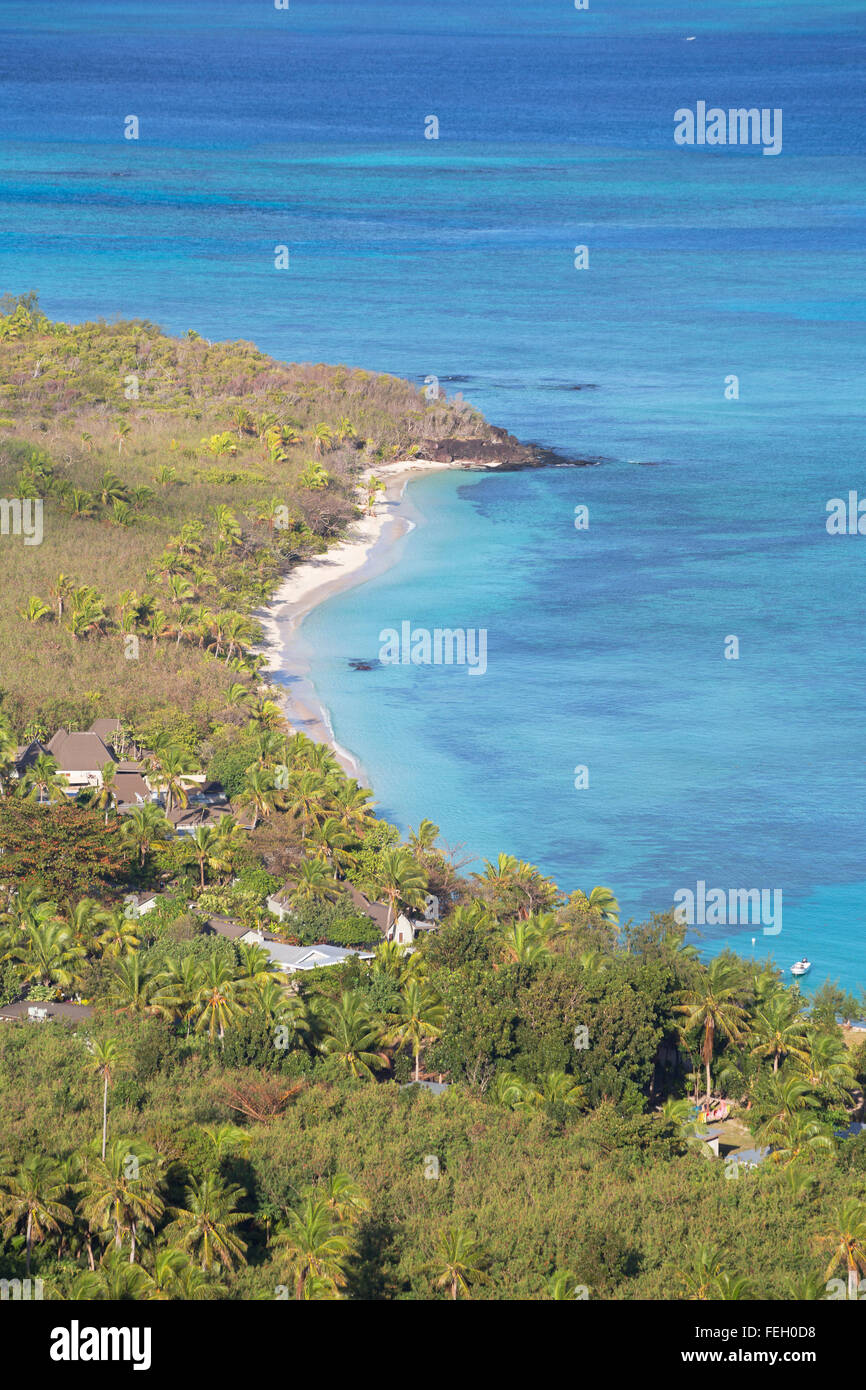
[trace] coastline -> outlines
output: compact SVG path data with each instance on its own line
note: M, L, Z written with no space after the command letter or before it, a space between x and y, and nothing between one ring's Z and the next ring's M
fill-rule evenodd
M270 601L254 614L264 629L265 637L256 649L266 657L265 671L269 683L279 691L279 699L291 727L330 747L344 770L364 785L369 785L360 758L337 743L326 706L322 703L310 675L310 660L298 636L304 620L321 603L380 574L396 560L395 543L410 532L416 523L405 495L407 484L417 477L438 471L494 471L496 464L470 469L463 460L445 461L418 459L402 460L365 471L358 481L362 483L373 474L385 482L385 491L376 500L372 513L350 523L346 537L319 556L298 563L285 577Z

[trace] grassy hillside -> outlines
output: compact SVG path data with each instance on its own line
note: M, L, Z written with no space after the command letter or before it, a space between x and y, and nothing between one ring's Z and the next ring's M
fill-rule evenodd
M0 497L43 499L43 544L24 545L23 536L0 535L0 574L5 600L0 618L2 708L18 733L117 714L137 720L182 705L202 734L233 681L254 674L254 664L229 668L256 638L255 625L236 621L259 605L294 559L323 548L356 514L356 484L364 468L421 450L422 442L457 435L488 438L492 432L478 414L461 402L431 401L406 381L341 366L279 364L246 342L210 344L191 330L185 339L170 338L149 322L55 324L40 313L34 296L5 297L0 308ZM139 636L138 658L129 659L129 635ZM239 636L230 653L223 632Z

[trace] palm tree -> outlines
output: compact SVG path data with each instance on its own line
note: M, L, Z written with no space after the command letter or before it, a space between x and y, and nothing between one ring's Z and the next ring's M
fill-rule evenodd
M150 1000L153 1010L172 1020L180 1018L185 1021L187 1034L204 981L203 966L191 956L186 956L178 960L169 957L164 968L155 979L156 991Z
M368 515L372 515L374 511L376 498L379 492L385 492L385 483L379 478L373 475L364 483L364 490L366 497L366 511Z
M409 842L413 851L420 856L429 855L435 847L435 843L441 828L425 817L421 821L417 830L410 826Z
M139 865L143 866L146 853L153 844L169 841L173 838L173 828L164 810L153 801L134 806L122 817L120 829L121 837L137 847L139 855Z
M26 621L33 623L38 622L47 615L53 611L40 597L31 595L25 607L19 611L20 616Z
M550 933L549 927L545 927L544 920L549 914L543 914L541 919L530 917L512 922L498 931L498 938L507 959L519 964L529 965L536 964L550 955L548 940Z
M299 1209L291 1209L287 1212L285 1224L274 1240L274 1246L283 1254L294 1281L296 1300L309 1299L311 1292L329 1291L331 1297L339 1297L338 1291L346 1284L345 1266L353 1250L353 1242L344 1232L340 1221L336 1219L327 1199L308 1191L303 1197Z
M205 867L224 867L224 862L219 857L218 851L219 843L219 835L215 828L201 824L195 828L191 837L194 854L200 868L200 885L203 891L205 887Z
M118 442L118 453L122 453L123 444L125 440L129 435L131 431L130 425L124 421L119 421L114 428L114 432Z
M832 1221L826 1226L825 1236L833 1245L833 1255L827 1267L824 1279L825 1284L829 1281L840 1262L844 1261L847 1269L849 1299L857 1299L859 1294L859 1278L866 1274L866 1205L861 1200L852 1197L843 1202Z
M693 1260L692 1268L682 1273L680 1279L686 1290L690 1301L704 1301L712 1298L715 1285L723 1270L721 1252L714 1246L708 1243L701 1243L697 1248Z
M74 942L87 953L91 951L100 926L103 920L102 910L97 900L89 897L84 897L75 904L68 903L64 910L64 920L70 931Z
M157 1012L154 1002L156 979L143 962L142 953L137 950L132 950L112 966L112 976L106 992L107 1001L119 1012L131 1014L147 1014Z
M340 891L331 869L319 859L304 859L290 871L289 880L294 886L291 895L292 906L296 907L302 904L337 899Z
M789 1055L802 1062L809 1056L804 1046L804 1019L798 996L787 990L777 990L755 1013L751 1023L751 1030L756 1040L751 1050L754 1056L773 1057L773 1074L778 1072L780 1060Z
M323 423L315 425L311 435L313 442L314 451L318 456L332 448L334 436L330 427Z
M156 1289L155 1282L141 1266L128 1262L117 1249L110 1249L104 1254L98 1268L85 1271L78 1275L72 1285L71 1295L73 1299L84 1301L140 1301L163 1297Z
M227 505L221 504L213 508L218 541L230 547L239 545L241 541L241 528L236 516Z
M40 802L44 799L50 803L58 802L63 798L64 790L68 785L68 779L61 773L56 759L52 755L40 753L22 777L20 787L22 796L31 797Z
M216 1035L222 1042L226 1028L238 1015L242 1008L241 1000L242 984L234 975L232 969L224 959L211 955L203 967L201 982L194 1005L198 1015L195 1026L195 1032L206 1031L212 1041Z
M18 938L1 959L11 961L19 966L21 982L68 988L76 978L77 965L84 953L74 941L68 927L62 921L51 919L24 926L23 938Z
M59 1233L62 1226L72 1223L72 1210L62 1201L66 1188L66 1181L52 1159L44 1155L32 1155L24 1159L16 1171L0 1177L0 1214L3 1232L7 1239L23 1223L25 1230L25 1275L29 1280L31 1269L31 1256L34 1243L41 1243L48 1235Z
M129 1264L134 1264L139 1229L152 1231L166 1209L161 1195L162 1181L161 1165L156 1154L148 1145L136 1140L116 1138L101 1158L92 1157L87 1160L85 1176L82 1186L83 1196L81 1211L92 1230L112 1231L115 1251L120 1252L126 1234L130 1240Z
M442 1231L437 1242L436 1265L439 1274L435 1281L436 1288L449 1288L452 1300L457 1301L459 1294L471 1298L470 1289L473 1284L488 1282L484 1267L486 1257L475 1236L470 1232L462 1228L451 1226Z
M140 943L139 930L135 919L126 915L121 909L115 908L100 914L105 925L97 940L98 949L105 955L118 959L123 956L136 951Z
M407 847L387 846L381 850L375 872L375 889L388 901L387 935L398 915L398 905L419 908L423 906L427 885L427 876Z
M420 1055L424 1043L439 1036L446 1017L445 1006L435 989L416 980L410 980L402 991L393 1015L395 1021L389 1030L389 1041L396 1043L399 1047L410 1046L414 1059L414 1080L420 1080Z
M343 828L349 832L359 835L372 824L375 818L372 813L372 792L367 788L361 788L356 780L350 779L343 781L333 794L333 814Z
M69 631L76 640L93 632L101 632L109 621L104 606L104 601L95 588L85 585L75 589L71 596Z
M742 1041L743 1026L747 1017L746 1011L736 1002L742 987L741 974L732 962L724 957L715 957L698 986L683 993L683 1004L676 1006L676 1011L685 1015L687 1030L703 1030L701 1059L705 1067L706 1081L706 1104L711 1100L711 1070L716 1034L735 1042Z
M195 767L194 760L184 749L171 745L157 753L151 761L148 773L151 784L165 796L166 811L171 811L175 805L185 808L188 804L188 789L196 783L190 775Z
M797 1060L811 1085L821 1088L836 1100L845 1101L856 1083L849 1052L842 1037L837 1033L813 1030L807 1034L803 1058Z
M268 769L254 765L246 770L243 787L234 802L239 809L251 808L253 813L253 823L251 829L255 829L261 817L268 817L274 809L282 803L282 793L276 789L274 774Z
M289 813L301 821L302 831L302 839L305 839L310 826L316 823L318 819L324 819L323 804L328 794L327 785L321 776L314 772L303 772L292 777L287 790L287 805Z
M761 1133L773 1144L771 1158L774 1163L789 1166L799 1159L820 1151L832 1151L834 1146L832 1131L819 1121L802 1112L795 1112L774 1119Z
M88 789L81 795L86 804L95 809L104 811L105 825L109 820L109 810L117 807L117 792L115 784L118 765L115 761L110 760L101 768L101 781L99 785Z
M386 1055L380 1050L381 1032L371 1015L365 999L360 991L343 991L339 1002L330 1004L326 1011L326 1032L320 1044L320 1049L324 1055L338 1057L351 1075L357 1079L372 1078L376 1071L384 1069L388 1064Z
M118 476L107 468L99 481L97 494L102 503L106 507L115 502L126 502L128 498L127 490Z
M91 1068L103 1080L103 1113L101 1158L105 1160L107 1135L107 1121L108 1087L118 1072L128 1064L128 1055L125 1048L117 1039L107 1038L103 1040L92 1039L87 1046L91 1056Z
M237 1208L245 1193L239 1186L224 1183L215 1173L206 1173L201 1180L193 1178L185 1190L186 1206L170 1208L175 1221L166 1234L179 1236L181 1247L198 1253L202 1270L211 1270L215 1260L230 1268L237 1263L246 1263L246 1243L235 1233L238 1227L249 1218Z
M573 1301L578 1297L579 1293L588 1295L589 1291L586 1286L580 1284L576 1275L568 1270L558 1270L551 1278L548 1285L548 1296L553 1301Z
M340 1223L353 1224L362 1216L370 1211L370 1203L364 1195L360 1185L347 1174L336 1172L325 1179L322 1190L329 1208Z
M330 475L320 463L310 462L300 475L298 479L299 485L309 490L325 490L331 481Z

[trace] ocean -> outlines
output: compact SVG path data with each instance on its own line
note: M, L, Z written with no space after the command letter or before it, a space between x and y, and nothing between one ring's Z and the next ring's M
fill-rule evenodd
M49 6L7 0L0 9L0 281L13 291L35 288L52 317L146 317L169 331L251 339L281 359L349 363L459 390L499 426L598 466L513 474L436 474L410 484L420 518L388 572L316 609L303 626L337 739L361 758L383 809L404 827L427 815L474 860L508 851L537 864L568 889L609 883L628 918L666 909L685 888L780 891L782 928L706 925L701 944L815 962L810 980L866 986L863 535L828 535L826 503L861 488L864 397L864 11L859 3L592 0L584 12L560 0L342 4L295 0L283 11L262 0ZM489 649L483 678L458 667L390 666L359 673L348 662L377 655L380 631L409 620L415 628L485 629ZM783 112L783 149L675 145L674 112L700 103ZM290 248L290 270L274 269L274 246ZM138 116L139 139L124 139L127 116Z

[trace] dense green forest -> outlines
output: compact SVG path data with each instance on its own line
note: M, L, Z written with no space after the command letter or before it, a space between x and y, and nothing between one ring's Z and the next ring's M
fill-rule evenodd
M337 538L365 500L355 489L360 472L443 434L488 430L463 403L428 403L409 384L344 368L281 366L246 345L168 339L150 324L49 324L31 296L0 305L4 495L45 499L43 544L2 537L5 661L0 679L0 1003L83 1000L93 1008L84 1020L0 1022L0 1279L39 1278L46 1299L813 1299L842 1296L866 1274L866 1136L845 1133L861 1112L866 1069L865 1035L843 1025L864 1007L829 984L807 1000L771 962L724 954L705 964L669 912L624 923L614 891L600 885L566 895L534 866L507 853L469 874L425 820L406 837L376 814L372 792L346 776L329 750L289 728L256 660L254 613L292 562ZM131 744L144 746L162 799L119 815L110 780L70 801L54 759L43 755L18 776L17 746L61 724L82 729L97 716L118 717ZM340 964L287 977L270 958L265 941L231 939L211 929L214 916L293 942L368 948ZM187 802L194 768L221 783L253 828L231 815L179 837L165 808ZM351 890L397 913L420 913L428 893L437 897L442 920L407 949L384 939ZM127 894L159 893L146 916L128 915ZM282 887L292 913L280 926L265 901ZM139 638L139 658L123 657L127 637ZM719 1125L701 1114L725 1101Z

